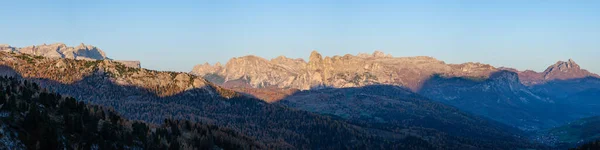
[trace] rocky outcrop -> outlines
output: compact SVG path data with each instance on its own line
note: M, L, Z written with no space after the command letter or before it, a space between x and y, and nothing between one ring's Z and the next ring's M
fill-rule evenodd
M581 69L579 65L575 63L572 59L570 59L566 62L560 61L549 67L543 72L543 76L545 80L551 80L558 79L565 80L563 79L581 78L589 76L598 76L586 71L588 70Z
M342 56L324 57L317 51L313 51L310 55L308 62L301 59L295 59L287 58L282 56L269 60L255 56L248 56L232 59L223 67L219 65L212 66L208 64L199 65L195 66L191 73L201 76L209 75L218 75L224 78L224 82L243 80L250 84L253 87L264 87L273 86L281 88L310 89L322 87L355 87L378 84L401 85L417 91L423 82L435 74L446 74L456 76L488 76L491 72L499 70L489 65L477 63L453 64L447 64L434 58L425 56L411 57L396 57L377 51L372 54L346 55Z
M15 49L16 52L27 54L47 57L56 58L68 58L72 59L91 60L102 60L107 58L104 52L98 48L94 46L88 45L81 43L80 45L73 47L69 47L62 43L56 43L47 45L47 44L32 46Z
M548 67L545 71L541 72L537 72L529 70L518 72L523 84L530 85L536 85L546 83L550 81L559 80L579 79L589 77L593 77L600 78L600 76L596 74L590 72L584 69L581 69L577 63L571 59L567 61L559 61L552 65Z
M195 89L203 90L216 96L228 97L237 96L235 92L224 89L207 81L203 78L186 73L167 72L150 70L132 67L128 67L122 63L108 59L91 61L87 60L61 59L38 57L26 54L0 52L0 66L12 68L15 72L14 74L27 78L42 79L46 79L66 84L73 84L81 81L87 78L91 78L105 80L120 86L131 86L145 89L154 93L159 96L171 96L188 90ZM11 74L9 71L3 70L3 74Z
M5 44L0 44L0 51L9 52L11 52L15 51L15 48L10 46L11 45Z
M98 48L94 46L90 45L86 45L83 43L77 46L73 47L69 47L63 43L55 43L51 44L36 45L19 48L9 46L11 45L4 44L0 45L0 51L26 54L51 58L64 58L80 60L113 60L106 56L105 52ZM120 60L118 61L129 67L141 68L140 61L130 61Z

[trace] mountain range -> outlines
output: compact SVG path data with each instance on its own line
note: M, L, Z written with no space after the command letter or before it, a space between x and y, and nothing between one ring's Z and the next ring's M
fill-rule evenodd
M231 59L224 66L219 63L212 65L207 63L195 66L190 73L202 76L219 76L222 80L215 80L216 83L223 82L229 82L237 80L245 80L250 85L255 88L274 86L280 88L291 88L305 90L321 87L332 87L336 88L349 87L354 87L377 84L398 85L409 88L414 91L419 91L427 79L436 74L458 77L486 78L495 72L507 70L518 73L521 82L525 85L535 85L557 80L563 80L599 76L581 68L571 59L566 62L560 61L549 67L543 72L537 72L529 70L523 71L503 67L497 68L487 64L469 62L461 64L449 64L431 57L424 56L410 57L396 57L377 51L370 55L365 54L324 57L315 50L310 55L308 63L302 59L293 59L282 56L269 60L252 55Z
M139 120L157 129L178 126L186 126L186 121L198 123L199 127L220 128L214 132L226 132L228 139L221 142L237 143L239 148L270 149L548 149L552 146L531 139L543 131L586 117L600 115L598 102L599 76L582 69L572 60L558 62L542 72L524 71L478 63L449 64L431 57L394 57L379 51L369 54L324 57L314 50L308 62L283 56L270 60L254 56L234 57L225 65L196 65L190 73L148 70L127 61L110 60L99 48L83 44L70 48L61 43L20 48L16 48L6 45L0 47L0 75L33 83L46 90L87 103L88 107L99 105L113 110L129 120ZM179 142L174 147L185 148L185 144L193 140L188 137L176 138ZM213 138L222 135L206 134L202 131L189 133L208 138ZM125 121L130 123L116 128L125 135L130 133L120 129L132 127L131 121ZM8 138L9 143L28 143L19 138ZM4 128L11 132L18 132L19 128ZM81 136L77 134L59 133L68 136ZM222 148L222 143L212 143L204 141ZM173 147L169 140L163 146ZM166 129L167 133L172 134L174 129ZM153 136L156 132L145 132Z
M0 51L18 53L28 54L36 56L40 56L50 58L65 58L81 60L100 60L111 59L106 56L105 52L98 48L94 46L90 45L86 45L83 43L77 46L73 47L69 47L63 43L55 43L51 44L34 45L25 47L13 47L7 44L0 44ZM129 67L140 68L141 66L139 61L117 60L119 62Z
M568 99L600 88L600 76L583 69L571 59L567 61L560 61L550 66L544 72L537 72L529 70L521 71L515 69L471 62L459 64L449 64L431 57L422 56L414 57L396 57L377 51L372 54L365 54L324 57L315 50L310 55L308 63L301 59L293 59L282 56L269 60L252 55L231 59L224 66L218 63L214 65L204 64L195 66L190 73L204 77L208 80L228 88L264 99L270 102L275 102L302 90L316 90L326 88L337 88L360 87L371 85L391 85L403 87L430 99L454 106L466 111L479 115L528 131L554 127L584 117L599 115L600 110L596 104L598 97L594 96L573 100ZM582 106L587 109L575 109Z
M205 124L231 128L232 130L256 139L268 147L279 149L302 149L335 148L394 148L438 149L442 148L463 149L497 149L509 147L538 147L534 144L531 144L518 135L523 134L499 130L501 126L477 122L467 130L474 134L478 130L470 129L476 127L495 132L489 134L503 138L489 137L477 138L465 135L450 133L430 127L420 127L416 125L406 125L401 128L381 128L370 123L364 124L350 122L342 118L323 116L314 113L289 108L283 105L266 103L261 100L251 98L206 81L203 78L185 73L163 72L127 67L118 62L110 60L85 60L46 58L26 54L12 53L0 53L0 71L5 75L34 82L44 88L67 96L71 96L84 102L100 105L112 108L127 118L134 120L143 120L150 123L160 123L166 119L184 119ZM493 141L484 143L476 142L480 140ZM478 117L468 116L474 119Z

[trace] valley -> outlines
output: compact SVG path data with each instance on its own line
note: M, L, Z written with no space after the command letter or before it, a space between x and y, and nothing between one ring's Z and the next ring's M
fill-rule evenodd
M532 73L527 71L523 72L478 63L448 64L429 57L398 58L378 52L368 55L323 57L315 51L311 55L311 59L307 64L303 60L279 57L270 61L254 56L235 58L224 66L197 65L191 73L157 71L126 65L119 61L104 58L94 59L79 59L56 57L46 57L37 53L25 53L15 50L5 52L0 52L0 74L14 79L32 82L44 89L70 97L89 105L101 105L130 120L141 120L149 126L157 127L166 120L189 122L222 128L240 135L258 145L240 145L246 148L261 149L307 149L328 148L371 149L375 148L398 149L495 149L522 148L545 149L567 145L574 146L583 141L590 141L598 137L556 135L567 132L565 127L542 132L578 119L599 115L597 102L599 81L596 75L581 69L571 60L553 65L544 73L544 79L529 77ZM561 74L554 79L552 70L570 70L579 73L571 77ZM85 52L81 57L87 58Z

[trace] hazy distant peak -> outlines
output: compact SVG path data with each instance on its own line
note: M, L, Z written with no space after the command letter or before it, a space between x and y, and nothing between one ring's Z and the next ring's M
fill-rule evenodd
M565 62L566 61L559 61L555 63L555 64L548 67L544 72L547 73L554 71L557 71L568 72L572 70L579 70L580 68L580 66L571 59L569 59L569 60Z
M222 67L222 64L220 62L216 62L215 65L215 67Z
M393 57L391 54L386 54L381 51L377 50L376 49L374 53L373 51L373 57L381 58L386 57L390 58Z
M50 44L48 45L52 46L66 47L67 47L66 44L59 42ZM44 45L46 45L45 42Z
M58 43L36 45L28 46L20 48L12 47L5 43L4 46L0 46L0 51L8 52L21 53L26 54L46 57L51 58L65 58L83 60L112 60L106 56L105 52L98 48L92 45L81 43L74 47L70 47L63 43L57 42ZM119 62L127 66L136 68L140 68L141 66L139 61L132 61L116 60Z

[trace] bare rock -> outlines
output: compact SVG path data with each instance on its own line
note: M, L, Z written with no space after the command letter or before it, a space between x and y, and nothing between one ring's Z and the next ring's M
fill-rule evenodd
M13 52L32 55L45 57L50 58L66 58L71 59L92 61L99 60L112 60L106 56L105 52L98 48L94 46L81 43L80 45L73 47L69 47L63 43L54 43L52 44L46 44L29 46L21 48L12 47L8 44L4 44L0 45L0 51L9 52ZM119 60L120 63L128 67L137 68L141 68L141 62L137 61Z
M478 64L470 64L458 65L448 64L431 57L406 57L394 58L382 52L377 51L372 54L354 56L349 54L342 56L324 57L316 51L311 51L308 63L301 59L293 59L282 56L275 58L270 61L264 59L256 56L248 56L232 59L222 68L205 64L195 66L191 73L202 76L210 74L220 76L225 82L242 80L253 87L265 87L272 86L283 88L308 89L322 87L354 87L367 85L380 84L403 85L416 90L428 78L432 75L440 73L446 74L472 76L486 76L497 69L488 65Z
M524 84L529 85L533 85L545 83L549 81L556 80L562 80L575 79L589 77L600 77L599 75L590 72L586 70L581 68L574 60L570 59L567 61L559 61L552 65L548 67L545 71L541 72L537 72L529 70L518 72L521 80Z

